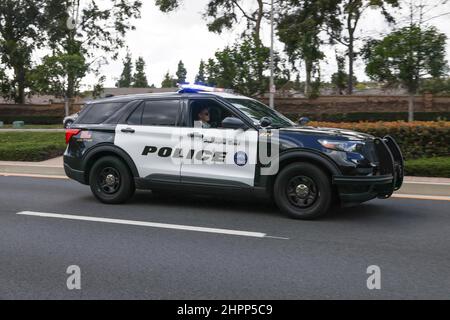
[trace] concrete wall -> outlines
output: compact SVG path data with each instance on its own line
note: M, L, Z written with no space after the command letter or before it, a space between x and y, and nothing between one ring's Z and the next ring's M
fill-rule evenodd
M60 117L64 117L65 113L64 103L57 103L55 104L33 105L4 104L0 104L0 116L16 116L18 117L23 116L37 116ZM73 104L70 108L70 114L75 113L79 111L82 105L80 104Z

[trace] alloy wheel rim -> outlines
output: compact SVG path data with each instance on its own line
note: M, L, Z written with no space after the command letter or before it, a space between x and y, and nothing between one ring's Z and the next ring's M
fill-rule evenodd
M119 189L120 187L121 180L119 172L114 168L110 167L109 167L102 169L98 177L98 184L101 191L109 195L115 194Z
M286 191L286 195L290 203L294 206L299 208L304 209L308 208L315 204L318 198L319 191L315 182L311 178L304 176L298 176L291 178L287 184Z

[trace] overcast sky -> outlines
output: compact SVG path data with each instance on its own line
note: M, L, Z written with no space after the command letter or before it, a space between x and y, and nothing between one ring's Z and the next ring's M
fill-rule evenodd
M154 0L145 0L142 10L142 18L133 22L137 29L129 33L125 39L134 59L140 56L144 57L147 64L147 72L149 83L159 87L166 72L175 74L179 60L183 60L188 71L188 80L193 81L198 70L200 59L206 60L214 55L217 50L234 43L242 30L243 25L232 31L219 35L209 32L202 17L203 12L208 0L185 0L183 5L176 12L165 14L159 11L154 4ZM395 26L388 26L381 15L377 11L368 10L359 26L358 36L367 37L377 37L388 32ZM113 61L102 67L102 74L107 76L106 87L113 87L123 69L122 59L126 53L125 47L118 61ZM325 48L327 56L321 67L322 75L324 80L329 80L330 75L336 71L334 48ZM437 27L450 38L450 14L441 18L433 19L431 23ZM368 80L365 75L363 62L359 60L356 64L356 74L359 80ZM428 13L429 17L450 11L450 1L443 7L437 8L432 12ZM262 32L263 40L268 47L270 43L270 26L264 25ZM404 9L394 11L399 21L405 20L408 10ZM83 81L84 85L91 85L96 82L95 76L89 76ZM276 43L276 50L282 51L284 46L280 43ZM449 39L447 52L448 60L450 60L450 41ZM440 0L421 0L432 4ZM300 75L304 78L304 73Z

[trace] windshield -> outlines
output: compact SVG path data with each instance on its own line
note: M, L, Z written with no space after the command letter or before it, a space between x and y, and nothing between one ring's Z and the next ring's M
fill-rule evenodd
M282 128L283 127L291 127L296 125L290 120L277 111L271 109L267 106L255 100L247 99L242 99L236 98L234 99L227 99L227 100L251 119L255 125L260 125L260 120L265 117L272 119L272 127Z

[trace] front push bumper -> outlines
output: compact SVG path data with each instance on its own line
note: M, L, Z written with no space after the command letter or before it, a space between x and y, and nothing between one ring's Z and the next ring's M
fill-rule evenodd
M349 205L361 203L377 198L386 199L390 198L394 192L400 189L404 180L404 159L401 151L395 140L387 135L384 139L379 138L375 139L374 144L375 152L377 156L378 162L375 175L367 176L333 176L333 184L337 187L341 201L345 205Z

